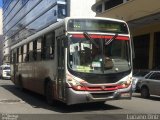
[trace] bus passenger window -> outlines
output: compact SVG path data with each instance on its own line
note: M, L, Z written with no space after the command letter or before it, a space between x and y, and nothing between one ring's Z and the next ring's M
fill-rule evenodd
M45 36L46 40L45 53L45 58L48 60L50 57L50 48L52 36L51 35L53 34L49 34Z
M33 42L33 58L35 62L37 59L37 40L36 40L34 41Z
M19 53L18 58L20 60L18 60L20 64L22 61L22 55L23 49L22 51L23 47L23 46L19 48Z
M17 54L16 56L17 49L14 49L13 52L13 63L15 64L17 61Z
M26 57L27 49L27 45L24 45L23 50L23 62L26 62Z
M20 53L21 59L20 57L20 62L23 62L23 46L21 46L20 49Z
M45 42L46 40L45 46L46 44L45 49L45 57L48 61L48 59L53 59L54 55L53 51L54 53L54 41L53 37L54 39L53 33L50 33L46 35L45 38L46 39Z
M30 42L29 45L29 61L33 61L34 60L33 57L33 42Z
M19 63L19 48L17 48L16 61L16 63Z
M53 34L52 39L50 49L50 59L54 59L55 46L55 33L53 31L52 36Z
M46 59L45 51L46 49L46 44L45 39L42 39L41 42L41 59L44 60Z
M13 63L13 51L12 49L10 56L10 63L14 64Z
M37 41L37 59L36 57L37 61L41 60L41 47L42 49L41 45L42 47L41 43L41 39L40 37Z
M28 42L26 52L26 56L25 61L28 62L29 60L29 44Z

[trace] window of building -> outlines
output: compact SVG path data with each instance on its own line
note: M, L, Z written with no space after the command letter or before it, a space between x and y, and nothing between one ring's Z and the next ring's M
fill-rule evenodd
M58 18L65 18L67 15L67 11L66 13L67 10L66 5L58 5Z
M105 4L105 10L107 10L118 5L123 3L123 0L108 0L110 1L106 1Z
M6 23L9 15L11 15L12 11L16 8L14 8L18 2L18 0L12 0L12 1L9 6L3 13L3 16L4 20L3 18L4 22L4 26ZM3 10L4 10L4 9L3 8Z
M102 11L102 4L99 4L96 8L96 12L99 13L103 12Z

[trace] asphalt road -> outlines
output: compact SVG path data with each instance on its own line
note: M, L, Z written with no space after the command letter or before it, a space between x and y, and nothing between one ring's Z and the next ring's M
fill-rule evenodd
M5 120L8 118L7 120L40 120L50 120L54 118L56 120L82 120L80 119L89 120L114 120L118 119L123 120L132 119L138 115L144 115L140 117L143 117L147 119L152 118L160 120L160 97L156 96L151 96L151 98L149 99L142 99L139 94L133 94L132 100L122 100L108 101L104 104L99 104L95 103L89 104L82 104L70 106L68 106L62 103L58 102L52 106L47 105L43 96L34 93L29 91L22 91L18 88L9 80L0 80L0 119ZM131 116L134 115L135 113L135 116Z

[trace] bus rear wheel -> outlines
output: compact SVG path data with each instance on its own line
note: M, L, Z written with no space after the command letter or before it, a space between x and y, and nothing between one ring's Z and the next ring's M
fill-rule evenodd
M48 81L45 86L45 94L46 100L49 105L53 105L53 86L51 81Z

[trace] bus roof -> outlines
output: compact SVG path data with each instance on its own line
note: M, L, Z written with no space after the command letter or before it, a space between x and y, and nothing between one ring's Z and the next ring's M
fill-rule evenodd
M67 17L63 20L67 20L68 21L70 19L92 19L105 20L114 21L127 23L123 20L111 18L101 17Z

